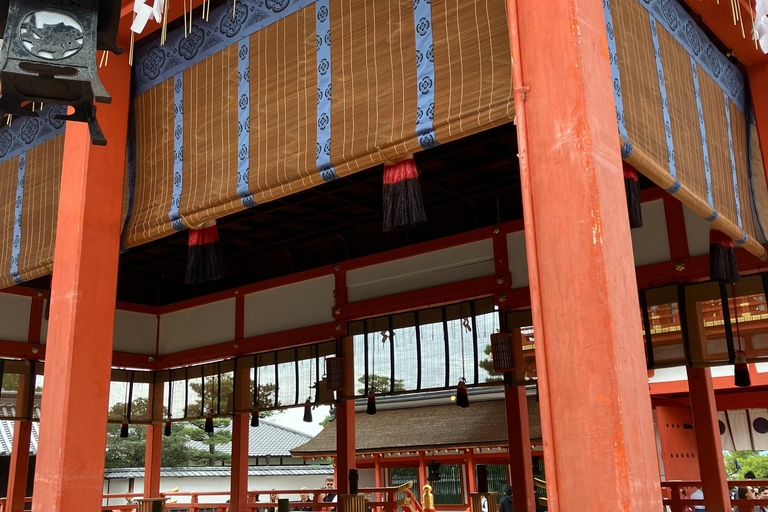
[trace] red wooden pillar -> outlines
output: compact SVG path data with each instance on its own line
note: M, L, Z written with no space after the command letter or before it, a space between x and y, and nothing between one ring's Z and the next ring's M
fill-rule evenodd
M160 497L160 483L162 452L162 438L164 425L159 423L147 425L147 433L145 455L145 473L143 494L145 498L153 498Z
M536 355L550 511L633 512L661 510L662 506L633 257L623 181L602 2L591 0L507 0L515 77L515 101L529 277L536 343Z
M355 418L354 387L353 344L343 339L340 343L342 347L345 364L345 386L344 397L338 402L337 413L337 436L336 485L339 495L349 494L349 470L356 468L355 433Z
M477 487L476 464L475 463L473 449L469 448L466 452L467 458L467 471L468 493L474 493L478 492Z
M98 106L98 119L109 144L105 147L91 146L86 123L68 122L66 127L51 297L50 318L46 351L45 384L46 392L42 398L39 445L37 456L33 508L35 512L88 512L101 509L116 289L129 95L130 69L126 52L122 57L112 56L109 65L100 69L101 79L112 97L112 104Z
M420 497L423 490L423 486L430 484L427 479L427 469L426 467L425 452L420 450L419 455L419 481L422 488L418 490L419 492L418 496Z
M29 465L29 455L32 425L30 421L16 421L14 424L13 441L9 469L6 504L2 512L23 512L26 495L27 480Z
M688 368L688 381L691 405L702 486L707 512L730 512L731 508L721 444L717 411L710 370L709 368Z
M249 439L250 426L248 414L236 414L232 420L232 441L230 493L230 506L231 512L249 512L247 505L248 481Z
M532 467L531 446L526 390L524 386L513 387L505 385L505 393L506 415L509 449L509 459L511 479L512 494L514 502L514 510L522 512L535 512L535 503L534 484Z

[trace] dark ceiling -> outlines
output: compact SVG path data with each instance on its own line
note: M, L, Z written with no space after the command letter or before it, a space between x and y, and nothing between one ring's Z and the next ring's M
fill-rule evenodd
M421 174L420 181L428 220L422 227L390 236L382 232L382 167L373 168L218 220L222 250L229 276L222 280L204 285L187 285L183 283L186 266L188 232L182 232L130 250L120 257L118 300L151 305L162 305L243 285L389 250L394 248L434 239L522 217L515 131L512 123L420 153L415 156Z

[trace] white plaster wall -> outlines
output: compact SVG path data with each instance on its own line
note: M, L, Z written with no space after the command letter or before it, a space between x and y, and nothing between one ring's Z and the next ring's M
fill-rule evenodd
M480 241L380 264L353 270L347 273L348 300L354 302L471 279L494 274L493 248L491 239Z
M270 492L275 488L279 493L279 489L323 488L326 475L305 475L303 476L249 476L248 487L249 491L260 491L260 502L268 501ZM160 491L167 491L178 486L180 492L230 492L230 477L187 477L185 478L161 478L160 485ZM128 479L111 479L109 485L111 494L128 493ZM204 496L199 498L199 503L221 503L227 500L230 496ZM136 478L134 486L134 493L143 493L144 478ZM108 504L113 505L126 504L125 499L110 499ZM299 501L298 494L279 495L279 497ZM189 497L177 497L178 503L189 503ZM106 494L107 482L105 478L104 490Z
M527 265L527 257L525 241L525 231L510 233L506 235L509 268L512 279L512 288L523 288L529 286L529 281Z
M711 224L683 204L683 210L690 257L709 254L709 233Z
M160 333L159 354L166 354L215 344L233 340L235 332L235 298L220 301L167 314L160 316Z
M657 200L642 204L643 227L631 229L634 259L636 267L662 262L670 261L670 252L663 200Z
M318 278L249 294L244 297L245 320L244 327L244 336L249 337L326 323L333 321L332 310L334 303L334 293L335 279L333 275L329 275Z
M0 340L16 342L28 342L28 337L31 304L32 298L13 294L0 293Z
M114 341L113 343L115 351L143 354L154 354L156 347L157 325L157 317L154 315L120 310L116 310L115 319Z

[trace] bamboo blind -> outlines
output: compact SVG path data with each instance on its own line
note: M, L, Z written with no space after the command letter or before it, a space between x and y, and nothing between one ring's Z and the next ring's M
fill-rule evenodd
M135 100L136 130L136 177L133 206L123 238L124 247L135 246L237 211L310 188L331 179L400 159L421 149L416 120L431 115L433 132L438 143L444 143L511 121L514 112L511 65L504 0L372 0L318 0L266 26L141 93ZM178 177L174 173L174 154L181 146L174 139L174 123L179 106L183 112L183 163ZM330 144L321 144L317 137L324 101L329 101ZM422 109L419 98L423 84L434 85L434 108ZM328 150L332 171L325 176L318 168L322 152ZM433 58L434 70L425 83L417 68ZM317 33L324 12L328 12L330 33ZM243 149L240 134L247 129L247 166L242 164ZM179 222L174 227L169 210L177 197ZM177 78L183 83L183 101L173 95ZM321 51L323 44L330 44L328 69ZM429 33L433 42L429 49L418 44ZM330 73L330 87L323 89L324 72ZM247 103L247 123L237 110ZM246 73L248 82L245 95L241 83ZM239 60L247 53L247 71Z
M749 109L744 79L732 64L716 48L676 2L656 0L611 0L606 10L609 45L614 72L614 85L622 145L628 141L634 149L623 154L625 159L658 185L675 195L684 203L758 257L766 258L766 251L758 242L765 239L761 226L761 218L768 218L768 194L755 128L744 115Z

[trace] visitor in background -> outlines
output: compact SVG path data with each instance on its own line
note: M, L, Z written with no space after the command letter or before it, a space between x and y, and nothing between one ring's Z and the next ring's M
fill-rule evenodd
M300 502L303 503L311 503L312 501L309 496L309 493L305 492L303 492L301 493L300 494ZM311 506L306 506L302 507L298 507L294 509L296 510L303 511L311 511L313 510ZM302 491L306 491L307 490L306 486L301 488Z
M755 499L756 497L751 487L739 487L738 492L737 499L741 500L748 499ZM748 512L759 511L758 507L737 506L733 508L733 512Z
M758 490L758 498L762 500L768 500L768 486L761 486ZM768 512L768 504L764 504L766 505L761 505L758 507L760 512Z
M499 512L514 512L514 506L512 496L512 487L508 484L503 485L503 495L499 504Z
M704 495L701 487L697 487L696 491L695 491L691 494L690 499L695 500L700 500L704 499ZM695 511L705 511L705 506L703 505L695 505L694 508Z
M273 492L274 493L270 493L269 497L269 501L275 505L273 505L264 509L265 512L278 512L278 508L277 504L279 499L279 495L278 494Z

